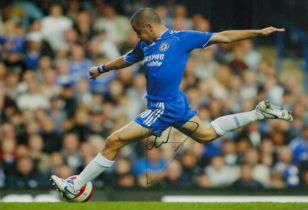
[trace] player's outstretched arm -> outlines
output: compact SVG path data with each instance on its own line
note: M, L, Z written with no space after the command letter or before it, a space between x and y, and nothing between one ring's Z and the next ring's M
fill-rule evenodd
M98 66L94 66L89 69L89 73L90 79L94 80L97 77L103 73L105 73L111 70L115 70L127 67L133 64L129 63L127 63L123 58L123 56L122 56L103 64Z
M230 43L235 42L241 40L247 39L262 35L268 35L277 32L283 32L286 30L283 28L268 27L266 28L254 30L231 30L214 33L209 42L209 44L222 43Z

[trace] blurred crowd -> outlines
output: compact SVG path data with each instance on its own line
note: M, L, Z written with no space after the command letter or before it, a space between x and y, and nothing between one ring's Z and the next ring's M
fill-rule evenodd
M89 81L88 72L89 67L104 63L129 51L139 41L130 27L129 16L146 1L125 1L125 5L101 1L16 1L1 2L0 38L0 187L34 187L50 186L48 179L52 173L64 178L80 173L87 163L94 158L104 145L106 137L112 132L129 122L145 108L145 79L141 62L122 70L109 72L93 81ZM294 123L274 120L257 122L207 144L200 144L191 140L175 129L168 129L160 139L142 139L122 149L114 166L95 180L94 184L99 187L146 187L150 186L171 187L198 187L202 188L231 187L246 189L272 188L276 189L308 187L308 98L303 89L302 80L291 73L282 78L271 57L266 57L256 49L252 40L246 40L230 45L215 45L203 50L197 50L193 52L187 64L181 87L186 93L192 107L198 110L200 117L205 124L222 115L252 110L259 101L268 99L277 105L286 107L294 113ZM177 30L188 30L211 31L211 21L201 14L189 12L186 7L180 4L160 5L156 1L155 7L168 27Z

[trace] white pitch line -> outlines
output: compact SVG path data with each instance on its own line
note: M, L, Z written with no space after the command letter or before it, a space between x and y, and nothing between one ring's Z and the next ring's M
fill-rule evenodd
M308 196L189 196L176 196L168 195L162 197L162 201L165 202L228 202L232 203L237 202L275 202L284 203L291 202L308 203Z

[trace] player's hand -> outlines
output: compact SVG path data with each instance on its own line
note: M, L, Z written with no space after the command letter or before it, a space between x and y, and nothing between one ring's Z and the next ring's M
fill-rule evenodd
M100 74L98 70L98 66L94 66L90 68L89 71L89 75L91 80L95 80Z
M260 32L262 35L267 35L277 32L284 32L285 30L285 28L280 28L270 27L266 27L268 28L261 29Z

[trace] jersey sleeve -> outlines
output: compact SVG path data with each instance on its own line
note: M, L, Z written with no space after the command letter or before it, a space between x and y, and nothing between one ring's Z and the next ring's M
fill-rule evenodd
M141 42L139 41L134 48L135 49L133 49L123 56L124 61L131 64L138 62L144 59L143 50L142 52Z
M213 34L214 33L208 32L204 32L189 30L191 31L183 31L180 33L179 34L181 41L181 45L186 51L190 51L194 49L201 48L205 48L208 46L208 42L209 42Z

